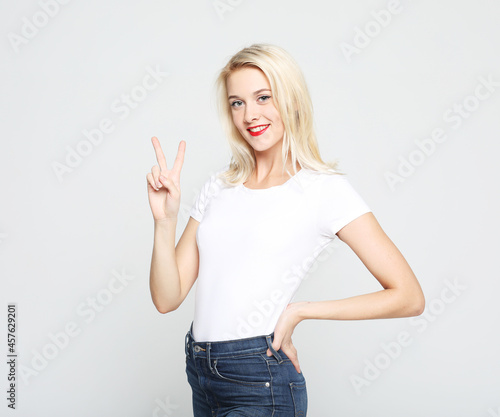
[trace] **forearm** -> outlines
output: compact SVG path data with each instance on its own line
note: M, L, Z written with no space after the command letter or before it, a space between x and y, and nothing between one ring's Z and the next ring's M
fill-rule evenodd
M385 289L380 291L356 296L338 300L307 302L300 303L297 314L301 320L310 319L343 320L356 320L409 317L421 314L423 308L419 298L424 295L404 293L400 290L394 289Z
M177 220L169 220L154 223L154 243L152 255L150 274L150 289L153 302L159 312L165 313L174 310L178 307L181 294L180 280L175 251L175 235Z

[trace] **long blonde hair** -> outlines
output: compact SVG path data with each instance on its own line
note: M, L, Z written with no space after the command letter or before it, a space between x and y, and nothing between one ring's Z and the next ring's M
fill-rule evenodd
M299 67L292 57L283 49L278 46L260 43L244 48L231 57L226 65L220 72L215 83L218 93L218 100L217 105L223 127L229 142L232 155L228 170L218 175L227 184L234 186L244 182L252 173L255 167L255 157L253 149L241 135L233 122L230 104L228 99L227 82L228 77L236 70L246 67L254 67L261 70L267 78L270 84L274 103L280 115L284 125L284 134L282 150L283 165L285 169L289 152L295 175L297 160L301 167L330 174L346 175L337 171L338 161L330 162L324 162L320 155L313 123L313 107L309 92L303 75Z

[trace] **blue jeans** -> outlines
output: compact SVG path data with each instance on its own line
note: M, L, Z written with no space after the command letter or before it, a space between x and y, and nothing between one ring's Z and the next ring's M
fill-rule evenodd
M192 338L192 323L185 339L186 367L187 378L192 390L192 398L194 417L235 417L239 416L258 417L305 417L307 410L307 397L306 382L302 371L298 373L291 361L280 348L277 352L271 345L274 334L253 337L227 341L207 342L197 342ZM266 352L269 347L274 356L267 356Z

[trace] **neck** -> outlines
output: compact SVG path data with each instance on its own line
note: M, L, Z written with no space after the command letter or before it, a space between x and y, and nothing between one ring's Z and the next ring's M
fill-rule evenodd
M257 183L261 183L268 179L285 179L290 178L290 176L283 167L282 157L281 154L270 155L263 152L255 153L256 159L255 168L251 178ZM294 172L292 161L291 163L291 156L289 153L287 160L286 167L292 176ZM296 170L297 172L302 168L298 162L296 164Z

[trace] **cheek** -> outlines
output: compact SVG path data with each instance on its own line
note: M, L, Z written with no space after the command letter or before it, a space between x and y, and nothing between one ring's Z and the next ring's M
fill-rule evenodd
M240 130L241 126L241 124L239 122L237 117L233 114L232 116L232 120L233 124L237 129L238 130Z
M242 122L242 117L240 113L242 112L237 112L233 111L232 113L232 117L233 123L237 126L241 126Z
M283 123L282 122L279 112L278 113L277 109L273 109L273 111L271 115L270 116L274 122L274 123L279 124Z
M275 124L278 129L283 130L284 128L283 122L279 114L276 114L274 121Z
M243 121L241 116L236 113L233 113L232 116L232 120L234 125L241 135L244 135L245 131L245 127L243 125Z

